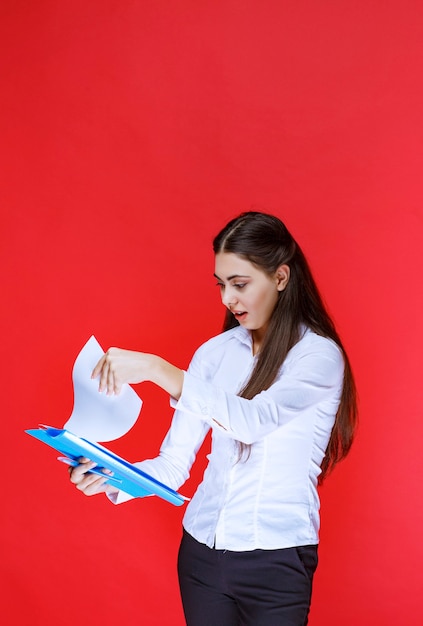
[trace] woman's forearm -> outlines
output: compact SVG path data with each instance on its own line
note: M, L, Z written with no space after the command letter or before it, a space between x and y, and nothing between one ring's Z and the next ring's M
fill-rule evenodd
M145 355L151 357L151 365L149 369L149 380L160 387L168 393L174 398L178 400L182 392L184 377L184 373L183 371L162 358L155 355Z

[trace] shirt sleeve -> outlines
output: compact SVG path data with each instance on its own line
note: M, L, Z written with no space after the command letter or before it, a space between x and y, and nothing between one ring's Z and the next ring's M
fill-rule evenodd
M295 356L287 357L278 379L269 389L258 394L251 401L216 386L211 382L197 377L194 372L187 372L184 379L182 394L176 406L178 410L202 417L211 427L219 429L230 437L247 444L252 444L294 419L303 412L325 401L332 401L338 405L342 388L344 364L341 351L336 344L326 338L318 338L318 341L298 350Z
M190 470L200 447L210 427L206 421L196 419L179 411L175 411L171 426L161 446L158 457L134 463L136 467L176 491L180 488L190 475ZM119 504L131 499L131 496L120 490L119 492L107 495L114 504Z

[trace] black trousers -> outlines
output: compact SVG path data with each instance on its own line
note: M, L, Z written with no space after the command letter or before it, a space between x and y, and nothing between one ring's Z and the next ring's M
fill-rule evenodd
M313 575L317 566L317 546L305 546L273 550L256 550L244 552L211 549L197 541L184 530L178 558L178 571L181 594L187 626L307 626L310 605Z

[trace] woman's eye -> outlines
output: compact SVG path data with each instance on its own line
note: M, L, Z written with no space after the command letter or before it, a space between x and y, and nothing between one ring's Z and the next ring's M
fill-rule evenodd
M234 284L234 288L235 287L239 289L241 289L245 287L246 285L246 283L237 283L239 284Z
M224 287L224 284L223 283L217 282L216 285L217 286L221 289L225 288Z

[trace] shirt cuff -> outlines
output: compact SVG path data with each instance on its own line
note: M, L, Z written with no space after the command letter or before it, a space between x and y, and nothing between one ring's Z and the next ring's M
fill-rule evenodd
M219 390L209 383L198 379L189 373L185 373L182 391L180 398L175 404L171 405L178 410L196 415L214 427L217 426L221 427L223 432L229 430L229 425L222 424L213 418L220 413L217 409L219 401Z
M134 499L134 497L130 495L123 491L119 490L118 492L110 493L110 494L106 492L106 497L115 505L123 503L132 499Z

